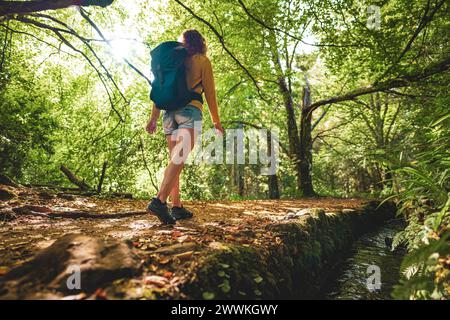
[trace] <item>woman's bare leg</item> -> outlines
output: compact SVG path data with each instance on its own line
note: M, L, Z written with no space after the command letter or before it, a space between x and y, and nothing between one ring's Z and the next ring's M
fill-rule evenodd
M176 180L175 184L170 194L170 199L171 201L173 206L177 207L181 207L182 206L180 192L180 178L179 176ZM169 150L170 160L172 157L172 152L176 145L176 140L171 136L167 136L167 142Z
M158 199L163 203L166 203L168 198L172 192L172 191L179 183L179 178L182 171L185 163L190 153L193 149L195 144L194 129L185 129L183 128L178 130L176 137L176 142L174 148L173 146L170 162L165 172L163 181L158 195Z

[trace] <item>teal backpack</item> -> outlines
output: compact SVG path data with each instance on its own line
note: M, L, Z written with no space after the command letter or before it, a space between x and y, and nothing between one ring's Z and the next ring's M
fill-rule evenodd
M173 41L162 43L151 52L151 68L154 78L152 82L152 88L150 96L151 100L155 103L156 107L161 110L172 111L180 109L188 105L191 101L196 100L203 104L202 94L194 92L188 85L186 75L185 60L188 56L187 51L180 42Z

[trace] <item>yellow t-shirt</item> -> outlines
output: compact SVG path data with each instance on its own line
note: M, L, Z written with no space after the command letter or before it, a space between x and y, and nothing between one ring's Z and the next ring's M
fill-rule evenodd
M185 63L187 75L187 82L191 89L198 93L204 92L213 123L219 123L219 116L217 99L214 76L211 63L209 59L206 55L197 54L188 58ZM198 101L193 100L190 104L202 110L203 110L203 105Z

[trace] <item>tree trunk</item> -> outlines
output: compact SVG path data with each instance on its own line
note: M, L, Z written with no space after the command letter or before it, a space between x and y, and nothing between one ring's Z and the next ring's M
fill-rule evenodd
M302 180L300 156L301 142L300 142L294 107L294 103L291 91L290 92L285 79L281 77L278 80L280 93L282 94L287 116L287 125L288 131L289 147L290 157L293 162L294 163L297 181L297 190L302 191Z
M238 193L241 198L244 198L245 194L245 190L244 173L244 166L242 165L238 165L237 168L237 179L238 189Z
M301 177L300 154L300 142L294 106L294 101L292 93L286 79L286 76L283 70L277 45L276 33L271 32L268 39L271 46L272 56L272 61L275 67L279 91L282 97L284 106L286 111L287 131L289 143L289 156L294 165L297 183L297 190L301 192Z
M269 195L269 199L274 200L280 199L279 185L278 178L277 174L276 173L273 175L269 175L268 178ZM271 131L268 131L267 138L267 154L273 156L274 156L274 152L272 144L272 140Z
M313 186L312 177L312 160L313 162L312 153L312 114L308 108L302 110L301 122L301 126L300 139L301 137L300 159L301 191L303 192L303 196L308 197L312 197L316 196Z
M106 175L106 171L108 166L108 162L106 161L105 161L102 168L102 172L100 177L99 182L97 189L98 194L101 194L104 181L105 175Z
M82 190L90 190L91 188L83 181L77 177L66 167L63 164L60 168L63 173L64 173L71 183L72 183L77 186Z
M312 111L310 107L311 105L311 90L307 76L305 76L306 83L303 90L303 95L300 130L300 158L301 189L303 193L303 196L310 197L316 196L313 186L312 177L312 165L313 161L312 150L313 143L312 136Z

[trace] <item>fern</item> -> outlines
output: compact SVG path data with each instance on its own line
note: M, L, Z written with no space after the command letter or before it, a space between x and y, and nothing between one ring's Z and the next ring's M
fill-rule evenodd
M401 267L403 278L392 294L395 299L449 299L450 291L448 284L450 279L450 272L446 264L450 255L450 232L446 231L450 229L450 144L450 114L446 114L431 124L428 134L430 138L428 149L417 156L417 160L402 168L395 170L396 174L402 176L404 190L396 195L399 206L399 213L404 215L408 223L404 231L398 234L394 240L394 247L406 243L410 252L405 258Z

